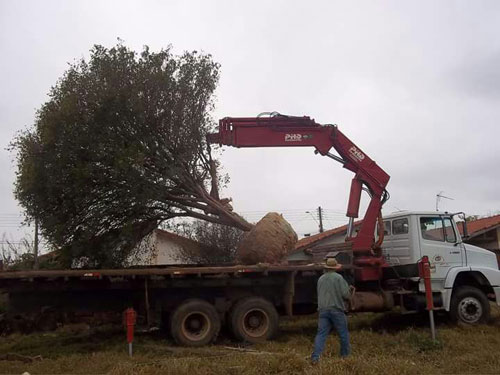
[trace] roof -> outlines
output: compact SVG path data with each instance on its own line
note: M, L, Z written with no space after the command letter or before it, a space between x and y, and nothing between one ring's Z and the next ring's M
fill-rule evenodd
M489 217L483 218L472 221L467 222L467 228L469 236L472 237L479 235L487 231L495 228L500 226L500 215L497 215ZM461 222L457 224L460 233L463 234L463 222Z
M60 255L60 252L57 250L53 250L46 253L37 256L39 261L43 261L55 259Z
M201 250L210 247L201 243L190 239L186 237L181 236L174 233L170 232L160 229L156 229L153 231L157 234L157 238L160 239L169 240L176 243L182 247L187 250Z
M343 226L328 230L322 233L312 236L303 238L296 243L295 250L302 250L307 248L322 240L330 237L337 234L341 234L347 231L347 225L343 225ZM362 221L360 220L354 223L355 227L360 225Z

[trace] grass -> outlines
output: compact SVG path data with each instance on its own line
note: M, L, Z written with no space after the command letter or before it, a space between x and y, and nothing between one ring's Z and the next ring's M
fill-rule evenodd
M500 310L492 305L493 318L491 324L472 327L448 325L445 319L437 317L438 343L431 340L426 316L366 313L350 317L349 322L353 355L343 360L338 358L339 345L336 335L331 335L319 365L311 366L308 359L312 348L312 343L316 330L316 316L311 316L282 320L280 335L273 341L256 345L251 348L266 353L256 354L235 352L224 347L237 345L223 336L212 346L196 349L175 347L172 342L161 334L137 334L134 344L134 358L128 358L124 332L120 328L104 327L88 332L77 333L64 331L26 335L13 335L0 338L0 353L13 353L31 356L41 355L43 360L26 364L19 361L0 361L0 374L28 372L32 374L243 374L315 374L338 373L361 374L406 374L471 373L492 374L500 372Z

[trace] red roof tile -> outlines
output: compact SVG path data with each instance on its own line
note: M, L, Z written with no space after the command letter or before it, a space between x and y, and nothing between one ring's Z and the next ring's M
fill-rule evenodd
M295 250L300 250L305 249L312 246L317 243L317 242L330 237L334 235L342 233L347 231L347 225L343 225L343 226L328 230L322 233L317 234L313 236L303 238L297 242L295 246ZM361 224L362 220L354 222L355 227L357 227Z
M496 215L494 216L488 217L468 222L467 223L467 227L469 236L474 236L475 233L482 232L488 229L491 229L499 225L500 225L500 215ZM463 222L458 223L459 232L463 235Z

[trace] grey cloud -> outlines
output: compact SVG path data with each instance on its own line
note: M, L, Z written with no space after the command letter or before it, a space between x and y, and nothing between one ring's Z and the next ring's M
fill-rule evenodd
M436 192L443 190L456 199L442 204L447 209L482 214L500 209L500 155L498 151L500 108L498 101L500 93L500 7L497 1L411 2L259 1L250 2L214 1L83 1L5 2L0 1L0 127L2 149L17 131L32 123L35 111L46 99L46 93L66 69L66 62L87 55L93 43L113 45L119 36L132 48L140 50L145 43L155 50L172 43L177 52L196 49L211 53L223 66L215 118L227 116L251 116L263 111L275 110L296 115L308 115L323 123L337 123L342 131L392 176L388 187L392 197L385 209L434 209ZM225 194L233 197L236 210L242 212L322 207L345 212L351 174L326 158L314 156L312 150L228 149L220 159L232 180ZM18 209L10 190L14 177L8 153L0 153L0 165L2 169L0 205L9 213ZM313 229L314 222L296 222L298 232Z
M482 98L487 98L496 99L500 98L500 48L492 51L487 51L485 55L470 55L463 61L461 61L459 66L452 70L448 77L453 89L462 94Z

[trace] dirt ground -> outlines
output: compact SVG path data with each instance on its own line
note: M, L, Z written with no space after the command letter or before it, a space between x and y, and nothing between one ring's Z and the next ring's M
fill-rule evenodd
M338 373L361 374L439 374L443 373L484 374L500 374L500 310L492 305L493 318L491 324L472 327L450 325L444 317L437 317L439 342L433 342L430 337L426 316L366 313L350 317L349 321L353 354L347 359L338 359L339 344L336 335L331 336L319 365L313 366L308 362L316 329L316 316L311 316L289 319L283 319L279 336L274 341L248 347L243 351L228 348L238 348L238 343L231 341L226 333L222 333L216 344L208 347L196 349L176 347L162 332L137 334L134 345L135 353L132 359L128 357L124 331L117 327L104 327L82 331L63 329L55 332L26 335L12 335L0 338L0 354L13 353L28 356L41 356L42 359L27 363L17 360L0 360L0 374L21 374L25 372L32 374L317 374Z

